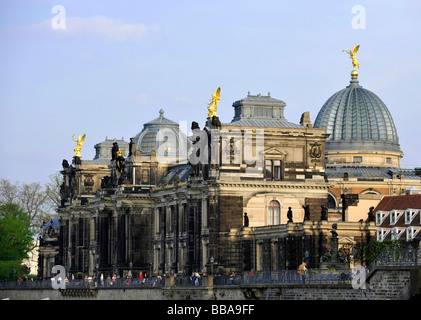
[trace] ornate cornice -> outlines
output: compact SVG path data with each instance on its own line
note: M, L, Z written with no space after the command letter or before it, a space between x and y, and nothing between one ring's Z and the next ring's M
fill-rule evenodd
M325 183L321 184L309 183L293 183L295 184L278 182L276 183L252 182L247 181L247 182L241 181L243 182L224 182L222 181L217 183L220 187L243 188L257 188L280 189L297 189L306 190L311 189L324 190L328 190L332 185Z

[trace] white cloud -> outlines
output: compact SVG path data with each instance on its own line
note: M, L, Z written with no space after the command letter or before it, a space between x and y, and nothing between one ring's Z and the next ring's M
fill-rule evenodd
M52 25L52 19L46 20L40 23L29 26L22 27L16 30L15 33L19 34L35 36L56 36L60 38L66 37L77 38L97 38L115 41L136 41L141 39L151 33L159 31L159 26L155 24L147 27L145 24L129 24L110 18L102 16L95 16L90 18L74 17L65 17L65 29L55 29Z

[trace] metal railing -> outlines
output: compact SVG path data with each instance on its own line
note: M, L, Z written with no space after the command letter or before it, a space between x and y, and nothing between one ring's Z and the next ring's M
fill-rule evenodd
M105 278L102 282L100 279L77 279L73 280L65 281L66 288L90 288L94 287L103 288L112 288L135 287L161 287L166 285L170 280L165 277L160 278L158 277L153 277L140 280L136 278L132 279L118 278L109 280ZM0 289L3 288L52 288L52 283L51 279L46 280L24 281L0 281Z
M79 279L65 282L67 288L126 288L133 287L137 288L148 287L154 287L177 286L181 287L198 286L235 286L251 284L294 284L317 283L333 284L334 283L350 283L353 275L351 269L307 269L303 275L297 270L264 271L252 272L254 273L247 272L240 274L227 276L219 275L194 277L190 276L180 276L170 277L166 276L158 277L150 277L142 280L135 278L129 279L121 278L100 280L100 279L85 280ZM0 282L0 288L52 288L52 280L43 280L41 281L16 281Z
M204 275L199 277L183 276L178 275L173 277L166 276L158 277L150 277L143 279L133 278L129 279L125 278L105 279L102 281L99 279L86 280L79 279L66 282L66 288L123 288L162 287L177 286L181 287L198 286L236 286L254 284L351 284L353 278L356 274L356 271L352 269L307 269L304 274L298 270L261 271L232 275L216 275L208 276ZM409 248L403 249L396 248L383 250L368 268L371 274L378 266L421 266L421 250ZM40 281L4 281L0 282L0 288L52 288L52 280L42 280Z
M335 283L351 283L353 274L351 269L309 269L305 271L293 270L265 271L261 271L253 273L246 273L242 275L230 276L215 276L213 281L214 285L231 285L254 284L295 284L318 283L332 284Z
M410 247L404 248L393 248L383 249L380 253L368 267L369 271L368 275L372 274L378 267L414 267L421 266L421 249L417 248Z

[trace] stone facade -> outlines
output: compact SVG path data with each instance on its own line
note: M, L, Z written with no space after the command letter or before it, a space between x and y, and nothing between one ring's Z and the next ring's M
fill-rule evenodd
M87 274L118 274L125 277L128 273L169 274L173 273L187 275L193 272L226 274L247 271L295 269L305 260L312 267L319 267L321 259L330 248L330 233L332 221L336 221L335 212L327 212L324 208L329 207L329 189L333 187L327 176L324 164L325 141L327 137L324 129L312 127L303 115L301 124L289 123L284 116L285 103L269 96L249 96L234 103L235 114L232 122L223 124L216 118L208 118L202 131L197 123L192 124L192 135L185 139L183 134L174 139L176 153L165 153L169 149L168 140L162 139L159 129L170 129L171 136L178 131L177 124L165 118L161 109L159 118L145 124L145 129L128 143L123 143L126 156L119 159L112 153L119 148L118 141L112 142L117 149L109 148L110 140L96 145L98 155L92 160L73 159L72 164L63 161L62 205L58 210L61 218L59 253L56 260L65 267L68 273L82 277ZM349 248L360 243L360 248L373 237L375 231L369 223L349 223L341 220L338 226L340 248L349 262L351 258ZM199 162L191 161L198 155ZM181 150L189 150L184 156Z

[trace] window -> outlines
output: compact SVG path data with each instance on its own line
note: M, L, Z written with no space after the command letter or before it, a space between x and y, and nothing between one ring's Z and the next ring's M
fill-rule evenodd
M281 178L281 161L279 160L275 160L273 161L274 173L273 171L274 175L274 179L276 180L280 180Z
M406 230L405 228L404 228L395 227L391 229L391 240L393 241L397 241Z
M418 210L414 209L406 209L405 212L405 224L410 224L413 220L418 212Z
M382 242L386 237L390 231L390 229L386 228L380 228L376 231L377 241Z
M266 160L265 163L265 178L269 180L272 179L272 161L270 160Z
M161 208L156 208L155 211L155 233L159 233L160 231L160 220L161 212Z
M274 200L273 200L269 203L268 214L268 225L276 225L280 224L280 205L278 201Z
M335 198L330 194L328 194L328 208L331 209L336 209L337 207L337 202Z
M385 211L377 211L376 214L376 225L378 226L383 223L383 222L386 218L389 212Z
M392 159L390 157L386 157L386 163L388 164L392 164Z
M416 236L421 230L421 227L417 227L411 226L407 228L406 229L406 240L409 241L413 240Z
M390 224L392 225L396 224L396 223L402 215L403 213L403 211L399 210L391 210L390 213Z
M362 163L362 156L354 156L353 158L353 162L356 163Z
M281 161L279 160L265 160L265 179L268 180L281 180L282 174L282 170Z

